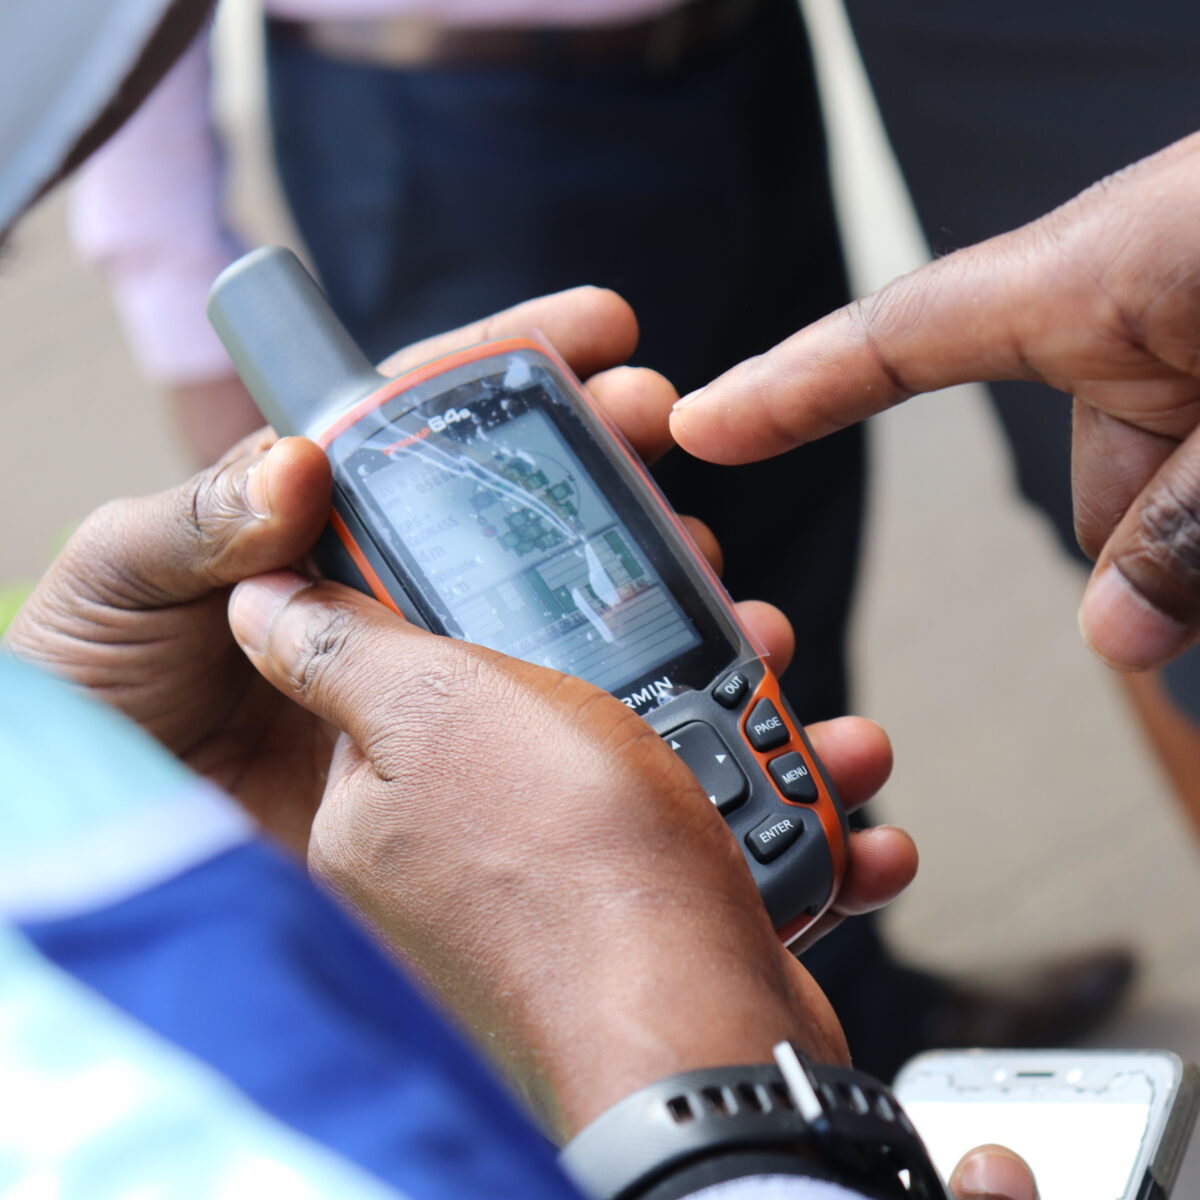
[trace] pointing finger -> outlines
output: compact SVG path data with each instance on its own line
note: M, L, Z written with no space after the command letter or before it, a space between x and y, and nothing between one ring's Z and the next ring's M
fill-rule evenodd
M1018 322L1026 321L1032 271L1025 260L1025 231L1018 231L935 261L807 327L763 355L743 362L676 406L671 418L671 431L684 450L716 463L739 463L771 456L858 422L916 394L971 380L1032 377L1033 372L1019 350Z

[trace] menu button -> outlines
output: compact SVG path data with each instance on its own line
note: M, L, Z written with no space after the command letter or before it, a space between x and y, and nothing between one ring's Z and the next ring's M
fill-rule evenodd
M783 795L791 800L807 803L814 803L818 798L818 791L814 780L803 757L798 752L790 752L772 759L768 765L770 773Z

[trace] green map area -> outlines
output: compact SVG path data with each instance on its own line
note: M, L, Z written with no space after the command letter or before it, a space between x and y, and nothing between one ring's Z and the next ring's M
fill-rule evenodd
M511 496L492 487L480 485L470 500L485 535L497 537L500 546L520 556L536 551L549 551L566 540L566 534L546 517L548 512L573 529L578 519L578 491L569 477L551 483L545 472L519 457L506 457L496 454L493 470L498 477L521 489L539 502L536 506L515 506Z

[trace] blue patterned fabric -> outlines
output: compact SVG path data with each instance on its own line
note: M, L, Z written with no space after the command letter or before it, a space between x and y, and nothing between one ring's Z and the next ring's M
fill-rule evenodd
M347 1200L403 1195L408 1200L570 1199L577 1195L558 1169L551 1149L475 1054L335 904L251 831L234 806L199 783L139 730L47 677L0 654L0 1078L0 1160L0 1193L86 1199L138 1194L189 1197L334 1196Z

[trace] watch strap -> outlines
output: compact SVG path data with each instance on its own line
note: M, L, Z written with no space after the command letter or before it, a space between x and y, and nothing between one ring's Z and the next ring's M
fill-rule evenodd
M872 1077L849 1068L815 1064L788 1042L775 1046L776 1063L697 1070L652 1083L603 1112L563 1149L561 1163L585 1193L599 1200L634 1200L686 1165L739 1150L786 1151L799 1161L812 1160L831 1170L836 1181L905 1200L947 1200L948 1195L912 1125L888 1089Z

